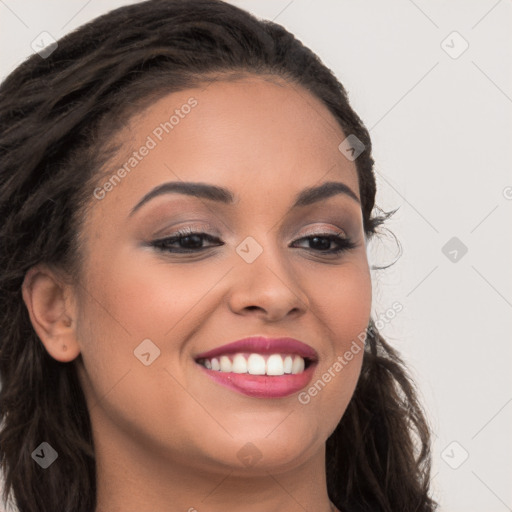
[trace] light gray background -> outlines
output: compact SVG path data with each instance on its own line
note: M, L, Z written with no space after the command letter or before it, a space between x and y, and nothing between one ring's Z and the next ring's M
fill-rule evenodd
M387 226L401 242L404 254L390 269L374 272L374 315L377 319L398 300L405 308L381 330L384 335L402 354L411 367L435 432L433 451L433 486L443 512L504 512L512 509L512 388L510 335L512 326L512 247L511 238L512 200L511 145L512 123L512 5L509 0L459 1L396 0L385 2L377 0L231 0L234 4L285 26L320 56L347 88L352 104L372 133L378 183L377 204L386 209L401 208ZM0 0L0 75L4 77L32 52L31 43L44 30L58 38L85 22L113 8L135 2L107 0ZM372 262L380 265L396 260L397 248L391 236L372 246ZM469 249L445 255L442 248L454 236ZM464 46L462 38L470 45L464 53L453 59Z

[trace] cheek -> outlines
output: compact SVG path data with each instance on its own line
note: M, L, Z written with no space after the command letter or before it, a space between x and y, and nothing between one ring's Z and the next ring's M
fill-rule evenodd
M340 334L335 343L336 351L336 361L343 366L342 371L347 373L346 378L351 380L354 384L358 380L363 355L365 339L371 312L372 300L372 289L371 276L367 265L359 264L354 266L351 276L340 284L340 292L332 312L335 323L332 327L333 331Z
M91 277L96 301L91 305L94 310L91 315L102 317L102 322L108 323L114 334L112 342L128 344L132 351L144 339L153 337L161 341L175 335L173 328L179 326L181 321L197 304L218 279L217 273L201 271L197 265L178 265L156 260L154 255L148 253L136 258L129 254L120 254L108 262L102 262L94 267Z
M88 289L84 294L79 325L79 335L82 345L82 356L85 369L81 373L82 385L92 404L98 404L109 411L109 415L118 423L128 424L136 431L155 431L170 443L169 418L172 418L178 432L187 432L187 421L196 416L201 416L201 411L187 393L174 379L174 374L179 382L183 381L183 368L172 365L181 347L179 340L185 339L190 333L190 321L194 320L194 308L220 277L211 271L203 276L193 269L193 265L173 271L166 262L141 264L132 258L117 258L106 262L103 257L90 261ZM160 351L160 356L146 367L134 353L145 339L150 339ZM177 405L180 409L184 424L174 418ZM172 375L166 371L170 366Z
M319 355L323 362L319 367L316 377L298 398L300 403L314 409L317 407L324 412L327 427L330 421L331 426L336 425L344 412L352 396L360 374L364 350L364 342L371 312L372 294L371 275L364 259L355 259L340 267L339 271L335 273L315 274L316 302L311 304L319 323L323 327L322 334L332 341L325 345L325 352Z
M328 336L333 341L332 346L339 352L346 350L353 340L357 340L361 333L365 332L370 318L372 299L372 288L371 277L366 259L358 257L344 263L336 271L328 270L316 272L312 278L312 282L308 285L312 291L310 295L312 300L310 307L315 309L314 313L325 326Z
M358 268L352 275L351 279L344 280L339 286L340 290L337 297L334 298L333 305L331 313L335 323L332 328L334 332L340 333L340 342L338 347L338 351L346 351L354 340L360 345L362 345L370 317L372 301L372 292L371 279L369 273L364 269Z

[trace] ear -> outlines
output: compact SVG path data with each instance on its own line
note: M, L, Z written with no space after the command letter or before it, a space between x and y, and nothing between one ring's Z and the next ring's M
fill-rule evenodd
M26 274L22 286L22 296L28 311L33 328L50 355L59 362L70 362L80 354L80 347L76 337L76 315L74 303L71 293L71 287L60 278L55 272L45 265L35 265Z

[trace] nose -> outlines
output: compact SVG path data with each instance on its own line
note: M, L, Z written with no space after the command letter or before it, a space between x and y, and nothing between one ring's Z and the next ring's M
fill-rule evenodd
M309 308L309 298L301 286L301 280L285 257L276 251L266 247L261 254L251 263L240 260L231 274L232 284L228 302L232 312L239 315L254 314L264 317L268 321L276 322L288 316L298 317L306 312Z

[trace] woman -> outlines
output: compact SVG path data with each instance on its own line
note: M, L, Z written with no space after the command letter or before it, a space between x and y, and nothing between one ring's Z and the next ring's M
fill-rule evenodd
M62 39L45 58L34 54L0 85L1 217L1 417L0 448L7 495L11 490L19 511L276 511L431 511L429 429L402 361L380 335L371 316L371 283L367 254L367 243L390 214L373 215L376 190L369 134L349 104L343 87L315 55L279 25L259 20L237 7L215 0L153 0L113 10Z

